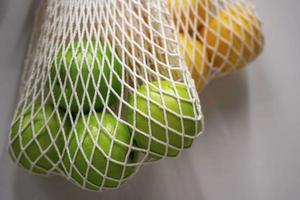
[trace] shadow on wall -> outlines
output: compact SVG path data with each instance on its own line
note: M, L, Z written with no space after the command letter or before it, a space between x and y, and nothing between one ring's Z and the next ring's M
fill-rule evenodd
M24 22L20 32L20 34L18 38L18 42L23 40L24 34L30 34L32 31L34 21L35 17L36 11L40 2L42 2L39 0L31 0L30 4L29 5L29 9L26 16L24 18Z
M243 69L242 71L231 74L212 81L212 82L208 84L204 91L200 94L200 98L202 107L204 114L210 115L212 109L217 109L221 112L231 114L238 113L240 109L244 109L248 102L249 95L248 86L247 74Z
M200 96L202 108L205 118L205 130L203 135L196 139L190 153L193 157L197 156L197 152L204 152L199 155L201 158L200 162L203 166L203 171L209 170L210 172L219 173L218 168L219 164L224 164L228 169L237 167L239 169L247 169L250 159L246 157L251 153L253 139L251 133L252 124L251 121L251 110L249 102L249 88L246 71L244 70L219 79L212 82ZM211 177L215 177L212 173Z
M11 0L1 0L0 3L0 28L2 23L2 22L6 13L8 9L8 5L10 1Z
M23 54L23 60L27 59L25 58L27 50L29 43L30 37L32 32L35 15L36 11L40 1L38 0L31 0L31 1L28 7L29 7L29 9L27 13L24 17L22 26L19 32L19 34L16 40L16 41L13 52L15 52L11 54L13 60L13 57L15 54L20 55L20 52L22 56ZM22 46L20 45L25 46L25 52L24 49L19 47ZM28 39L24 39L24 37L26 38ZM24 62L21 63L24 64Z

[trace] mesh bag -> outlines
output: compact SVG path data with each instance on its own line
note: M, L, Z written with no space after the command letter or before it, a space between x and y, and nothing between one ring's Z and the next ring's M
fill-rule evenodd
M180 51L195 81L198 91L201 91L204 87L211 79L224 75L242 68L249 62L256 58L262 50L264 42L260 19L257 15L251 0L167 0L169 8L179 35Z
M139 170L140 166L169 157L177 157L182 150L191 146L195 137L202 133L203 121L200 105L195 86L187 67L180 57L177 34L166 3L160 0L123 0L46 0L41 2L37 12L22 79L19 102L11 125L9 150L12 157L20 166L35 174L63 176L84 189L95 191L117 188Z

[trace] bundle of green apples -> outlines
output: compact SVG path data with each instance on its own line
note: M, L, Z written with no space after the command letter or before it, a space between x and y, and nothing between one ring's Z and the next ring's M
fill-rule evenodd
M91 40L74 40L67 45L61 46L53 56L44 87L49 98L37 98L29 103L24 103L16 113L11 127L10 140L10 155L19 165L32 173L46 175L62 175L84 189L95 191L117 188L136 172L141 165L149 160L158 160L165 157L176 157L182 149L191 147L194 138L202 131L202 115L196 107L194 98L191 94L190 89L184 84L179 82L163 80L158 80L142 84L136 89L129 90L124 78L126 71L119 59L107 45L103 45L101 41ZM124 95L127 91L128 95Z

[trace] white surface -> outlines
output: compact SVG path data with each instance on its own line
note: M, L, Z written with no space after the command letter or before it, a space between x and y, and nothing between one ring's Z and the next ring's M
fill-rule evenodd
M34 0L0 0L0 133L0 200L32 200L39 199L43 200L86 199L166 199L174 200L178 199L217 200L300 200L300 194L300 83L300 11L300 0L256 0L257 7L263 20L266 38L266 47L264 53L244 71L213 82L209 85L201 96L203 110L206 117L206 133L198 138L191 149L183 153L181 157L175 160L166 160L160 163L144 167L136 176L119 190L100 193L91 193L82 191L60 177L53 177L47 178L31 175L20 169L12 163L6 151L9 125L16 102L18 84L31 27Z

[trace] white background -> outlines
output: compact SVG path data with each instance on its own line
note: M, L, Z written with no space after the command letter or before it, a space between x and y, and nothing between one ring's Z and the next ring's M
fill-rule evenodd
M119 190L100 193L84 192L58 176L47 178L31 175L16 167L9 158L6 150L9 126L16 103L17 92L22 66L31 28L34 10L34 0L0 0L0 200L40 200L118 199L181 200L185 199L210 200L300 200L300 194L300 56L300 0L256 0L256 4L264 23L264 27L266 38L266 47L262 55L243 71L212 82L201 96L201 102L206 118L206 129L205 134L198 138L191 149L183 153L178 159L166 160L160 163L144 167L136 176Z

